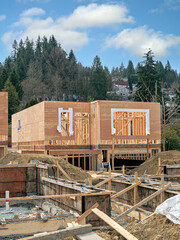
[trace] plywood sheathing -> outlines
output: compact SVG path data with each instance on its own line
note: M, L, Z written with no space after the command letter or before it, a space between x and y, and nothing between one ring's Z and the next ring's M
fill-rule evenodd
M119 101L99 101L100 109L100 123L101 127L100 138L102 140L112 140L111 129L111 108L133 109L149 109L150 111L150 132L149 139L156 140L157 138L157 140L161 139L161 135L160 116L160 104L158 103L139 102ZM124 136L124 138L136 138L136 135L135 137L131 136ZM146 137L141 137L147 139L147 135ZM114 137L117 138L119 137Z
M4 135L8 136L8 93L6 92L0 92L0 135Z
M41 101L41 103L35 105L29 108L12 115L12 145L13 143L20 144L27 143L29 145L39 145L37 141L40 141L40 144L44 144L45 136L45 130L44 111L44 107L45 103ZM20 131L18 131L17 126L18 119L20 119L21 123L21 127Z
M49 140L71 140L72 143L69 145L73 145L74 144L73 142L77 137L80 142L79 136L79 132L75 131L77 127L74 120L75 118L75 114L78 113L90 114L90 105L89 103L73 102L52 102L54 101L49 102L45 101L47 102L44 102L45 106L45 111L44 109L45 117L45 140L47 144ZM61 136L59 132L57 131L58 121L58 108L63 108L63 110L68 110L68 108L73 108L73 128L74 134L71 136ZM90 144L90 142L89 141L85 141L87 142L83 144ZM91 131L88 129L86 129L87 132ZM87 120L89 121L89 116Z

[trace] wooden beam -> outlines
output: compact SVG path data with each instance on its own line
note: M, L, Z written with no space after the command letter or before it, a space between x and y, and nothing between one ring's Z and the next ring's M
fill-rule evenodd
M95 208L91 210L93 211L91 212L93 212L104 221L110 226L114 229L125 238L128 240L139 240L135 237L125 229L113 220L107 215L103 212L96 208Z
M4 198L0 198L0 202L5 202L7 200L11 201L22 200L26 200L43 199L49 199L60 198L71 197L88 196L95 196L104 195L108 195L112 194L108 191L109 192L104 191L106 192L90 193L84 193L70 194L54 195L46 195L42 196L26 197L20 197Z
M141 206L145 203L146 203L151 200L155 197L160 194L171 186L171 183L170 183L164 187L160 189L156 192L152 194L135 205L131 208L126 211L114 219L116 220L120 218L125 216L131 212L135 210Z
M117 193L112 196L111 195L111 200L112 200L122 195L135 187L141 184L141 182L136 182L138 183L133 184L130 186Z
M116 206L114 202L111 202L111 206L113 210L120 214L122 214L122 212L119 208L119 207ZM124 218L127 222L131 222L131 220L126 216L124 216Z
M91 213L93 208L96 208L100 205L97 203L96 202L93 206L86 211L79 217L74 221L78 223L79 223Z
M75 236L76 235L88 233L92 231L92 226L89 224L85 225L79 225L71 227L67 227L66 229L59 230L51 232L48 232L36 234L33 236L22 238L20 239L23 240L50 240L59 239L63 239L67 237Z
M95 185L95 187L99 187L113 179L115 176L113 176L111 177L106 179Z
M111 191L112 189L112 183L110 179L108 182L108 190ZM111 170L107 171L109 172L109 180L111 177Z

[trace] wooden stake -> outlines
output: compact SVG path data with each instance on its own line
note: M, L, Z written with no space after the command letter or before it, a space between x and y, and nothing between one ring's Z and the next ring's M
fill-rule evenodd
M108 190L111 191L112 189L111 175L111 170L107 171L109 172L109 177L108 186Z
M125 174L125 165L123 165L122 167L123 177Z
M165 192L162 192L161 195L161 203L165 201ZM164 173L161 177L161 183L163 187L164 185Z
M134 187L134 206L137 202L138 194L138 186ZM138 181L138 172L135 172L135 183L139 182Z
M56 165L66 178L70 181L72 181L72 180L69 176L59 164L57 166L57 162L56 161L52 159L51 161Z

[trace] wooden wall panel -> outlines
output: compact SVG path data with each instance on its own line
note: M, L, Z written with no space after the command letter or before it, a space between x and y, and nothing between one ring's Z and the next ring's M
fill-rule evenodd
M45 136L44 135L44 102L37 104L29 108L12 115L12 143L26 142L39 141L44 141ZM19 117L21 120L21 129L19 132L17 129L17 123Z
M111 108L115 108L132 109L149 109L150 111L150 134L149 139L161 139L161 127L160 122L161 124L160 117L160 105L159 103L139 102L119 101L99 101L100 107L100 126L101 126L100 130L101 130L100 134L101 140L108 140L112 139L111 130ZM131 136L128 137L131 138Z
M68 110L68 108L73 108L73 120L74 118L74 114L79 112L80 113L86 113L90 114L90 103L72 102L66 102L48 101L50 102L45 102L45 140L48 141L52 139L65 139L61 135L57 130L58 122L58 108L63 108L64 110ZM75 139L74 133L73 136L65 137L69 140L70 138L71 140ZM73 132L75 129L74 120L73 123Z
M6 92L0 92L0 135L8 135L8 93Z

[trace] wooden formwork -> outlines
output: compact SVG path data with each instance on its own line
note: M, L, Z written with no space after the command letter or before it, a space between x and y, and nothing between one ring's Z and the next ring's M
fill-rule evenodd
M107 162L115 157L119 156L124 158L124 155L128 155L126 159L131 158L135 160L141 159L143 154L145 160L150 154L154 154L160 151L160 141L161 137L160 122L160 103L131 102L111 101L97 101L89 103L71 102L49 102L45 101L13 115L12 120L12 144L13 148L17 149L23 153L45 153L53 155L60 155L65 157L71 159L73 164L75 157L80 158L84 157L93 158L95 162L101 163L104 158ZM96 169L96 167L90 167L89 169ZM77 167L79 161L77 159Z

